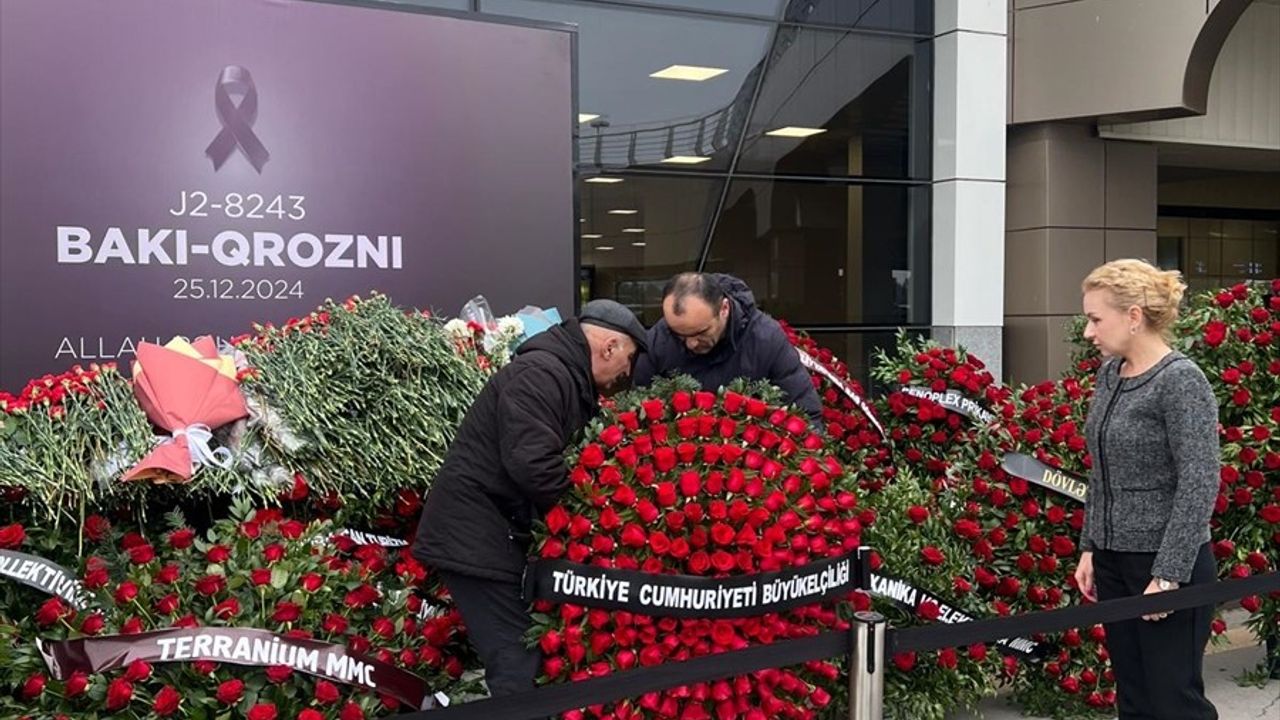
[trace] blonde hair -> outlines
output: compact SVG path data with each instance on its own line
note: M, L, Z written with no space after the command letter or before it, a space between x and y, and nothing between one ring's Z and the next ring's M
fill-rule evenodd
M1082 293L1097 290L1110 291L1113 307L1122 311L1134 306L1141 308L1146 323L1163 337L1169 339L1179 314L1179 306L1187 288L1178 270L1162 271L1142 259L1122 259L1112 261L1094 269L1082 283Z

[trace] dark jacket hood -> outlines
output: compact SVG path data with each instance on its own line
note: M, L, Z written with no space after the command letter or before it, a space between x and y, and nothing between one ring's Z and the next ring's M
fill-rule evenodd
M747 284L737 277L726 274L712 274L712 279L716 282L731 301L730 327L727 338L729 344L736 347L747 332L751 322L760 312L757 307L754 295Z

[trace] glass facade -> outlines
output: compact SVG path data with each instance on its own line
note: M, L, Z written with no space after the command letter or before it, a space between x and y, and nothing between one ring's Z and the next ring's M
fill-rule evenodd
M632 307L648 325L660 318L661 289L673 273L697 269L735 274L749 283L763 309L819 336L863 375L871 352L890 343L897 325L922 330L930 326L930 227L933 0L402 0L400 4L463 10L470 13L574 24L578 29L578 176L581 297L612 297Z
M1248 281L1267 281L1280 275L1277 262L1280 257L1280 213L1263 211L1245 212L1227 210L1197 209L1193 211L1162 208L1157 227L1157 255L1161 267L1182 271L1192 292L1217 289Z

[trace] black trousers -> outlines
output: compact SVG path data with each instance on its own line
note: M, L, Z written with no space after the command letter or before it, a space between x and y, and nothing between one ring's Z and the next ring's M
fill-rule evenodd
M523 638L532 624L527 603L522 599L520 583L497 581L449 572L440 572L441 578L455 601L466 625L469 639L479 655L485 669L485 681L492 696L506 695L532 689L541 663L540 649L526 647Z
M1174 612L1158 622L1139 618L1105 625L1107 646L1117 686L1119 720L1217 720L1219 714L1204 694L1203 667L1204 651L1211 632L1212 606ZM1099 601L1142 594L1152 579L1151 574L1155 553L1129 553L1098 550L1092 556ZM1216 565L1209 544L1200 547L1189 584L1214 582L1216 575Z

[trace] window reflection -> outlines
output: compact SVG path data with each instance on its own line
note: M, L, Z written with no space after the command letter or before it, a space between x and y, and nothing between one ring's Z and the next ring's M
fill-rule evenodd
M767 73L751 119L739 167L744 171L784 174L928 179L929 175L929 76L932 70L928 43L909 38L820 30L791 28L782 30L777 51Z
M722 191L724 180L630 175L621 183L604 185L584 182L580 185L580 244L582 266L589 268L591 296L613 298L633 309L650 325L661 317L661 289L669 278L676 273L695 269L709 222Z
M751 285L762 308L798 323L834 324L909 324L928 320L928 223L912 217L928 206L927 189L888 185L734 180L716 229L706 266L708 270L736 274Z
M1157 230L1160 266L1182 270L1192 292L1212 290L1242 282L1267 280L1278 274L1277 259L1280 254L1280 221L1269 219L1213 217L1211 210L1197 212L1201 217L1188 217L1170 214L1159 216Z
M635 166L672 167L671 158L687 159L680 167L696 166L697 170L726 169L742 126L757 70L768 49L773 23L721 18L709 18L595 4L542 2L531 0L483 0L483 12L572 23L579 27L579 111L584 121L580 127L579 160L584 165L612 168ZM674 65L719 71L707 79L663 79L650 76ZM700 77L695 71L685 77Z
M928 34L933 32L933 0L796 0L788 4L785 19L790 22L805 23Z

